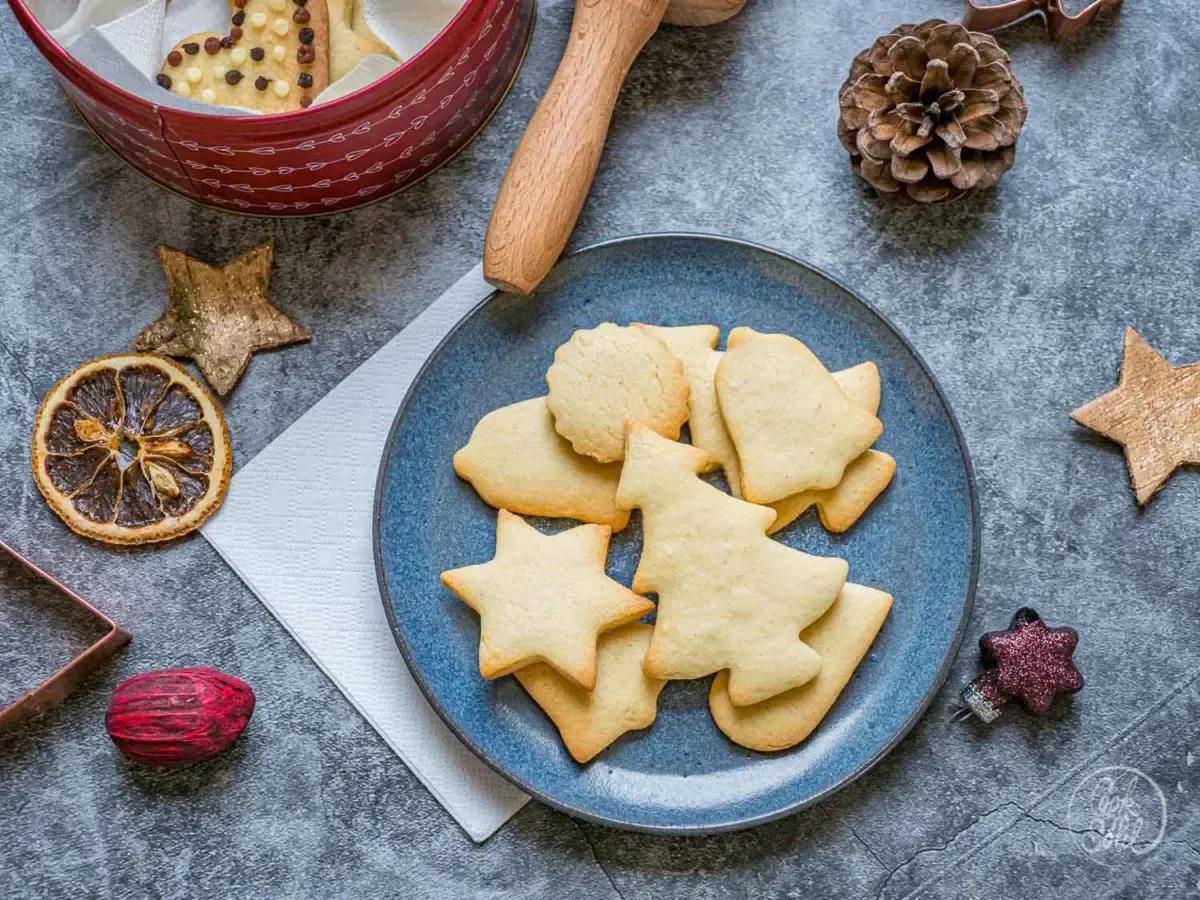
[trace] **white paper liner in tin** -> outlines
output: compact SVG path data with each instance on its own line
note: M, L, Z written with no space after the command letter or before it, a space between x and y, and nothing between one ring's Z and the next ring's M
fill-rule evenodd
M243 110L203 104L161 88L153 81L168 50L185 37L203 31L226 32L230 26L231 6L224 0L82 0L76 6L62 0L31 0L30 9L53 35L79 61L113 84L154 104L205 114L251 115ZM415 54L445 27L462 6L464 0L408 0L402 4L391 0L361 0L367 25L403 60ZM368 85L398 65L397 60L371 54L346 76L330 84L313 102L319 105Z

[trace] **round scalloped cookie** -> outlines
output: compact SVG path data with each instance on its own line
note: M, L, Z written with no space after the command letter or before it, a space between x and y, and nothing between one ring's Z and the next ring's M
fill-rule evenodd
M605 463L623 459L626 423L641 422L662 436L676 440L688 415L688 388L682 365L663 342L640 328L604 323L595 328L575 331L568 341L559 346L546 376L548 390L547 405L554 417L556 431L571 443L575 451Z

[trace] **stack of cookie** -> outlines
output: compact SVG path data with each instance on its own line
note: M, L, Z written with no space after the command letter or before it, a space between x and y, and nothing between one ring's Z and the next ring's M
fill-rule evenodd
M816 505L824 527L837 532L851 527L890 482L896 466L890 455L871 449L883 428L877 417L881 380L874 362L831 373L804 344L792 337L736 327L718 352L719 329L709 325L673 327L605 324L577 332L558 349L546 377L549 393L486 414L454 459L455 471L498 511L495 559L442 573L442 581L481 616L480 672L487 679L512 673L553 721L573 758L585 763L627 731L650 726L665 681L716 675L709 693L710 712L721 731L741 746L763 751L786 749L807 737L832 706L874 640L893 600L882 591L850 583L845 560L809 555L768 536ZM642 511L645 542L631 591L604 574L609 537L624 528L634 507ZM571 518L590 523L550 536L530 526L517 514ZM730 494L699 477L722 468ZM678 442L686 422L692 444ZM637 621L655 611L654 625ZM657 593L657 607L642 595Z

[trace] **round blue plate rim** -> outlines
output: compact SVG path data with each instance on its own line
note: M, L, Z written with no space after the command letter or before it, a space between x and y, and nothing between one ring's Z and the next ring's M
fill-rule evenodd
M778 249L749 240L710 233L671 231L626 235L594 243L565 254L563 260L615 245L666 239L686 239L724 243L763 252L805 270L837 287L889 330L911 356L929 382L949 422L960 453L971 521L969 573L958 623L937 672L924 695L888 741L858 767L827 787L793 802L754 816L745 816L729 821L694 825L645 823L600 815L547 794L530 781L508 770L463 730L442 703L421 669L413 663L412 655L398 622L384 567L381 530L383 493L393 447L416 387L446 345L467 322L503 292L494 289L460 318L433 348L412 380L392 422L380 459L374 495L372 539L377 582L383 607L395 642L420 691L452 733L493 771L538 801L577 819L624 830L670 836L698 836L749 829L792 815L821 802L865 775L896 747L924 715L948 677L966 630L977 591L981 527L973 462L963 431L938 379L906 335L882 313L839 278L810 263Z

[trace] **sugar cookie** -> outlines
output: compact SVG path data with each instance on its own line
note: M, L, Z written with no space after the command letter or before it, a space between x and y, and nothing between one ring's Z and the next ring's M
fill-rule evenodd
M497 520L496 551L491 562L442 572L441 581L481 616L480 671L484 678L493 679L535 662L545 662L589 691L595 686L597 634L636 620L654 609L654 605L608 577L604 571L611 529L597 525L582 525L554 535L544 535L516 515L501 508Z
M849 529L866 511L892 480L896 467L895 460L888 454L871 449L864 452L847 466L841 481L832 489L801 492L770 504L778 515L768 530L769 535L778 532L815 505L822 525L831 532L842 533Z
M868 361L831 373L833 378L852 403L873 415L877 415L881 398L881 387L879 370L874 362Z
M723 354L715 349L719 338L719 329L713 325L667 327L639 324L636 325L662 341L681 362L689 388L688 405L689 412L688 423L692 444L706 452L713 459L709 469L723 468L733 496L741 496L736 453L721 416L715 389L715 373Z
M878 369L875 363L868 361L846 369L831 373L834 379L852 402L873 414L877 413L880 400L880 381ZM726 479L734 496L740 496L740 473L735 449L723 463ZM760 334L748 328L735 328L729 335L727 346L732 349ZM803 509L782 521L778 519L771 529L772 532L779 530L807 509L807 504ZM789 497L771 504L778 512L784 508L792 509L796 506ZM838 505L839 498L834 487L830 502ZM715 397L715 383L711 388ZM720 362L721 353L715 362ZM720 425L724 428L723 418Z
M534 664L513 672L515 677L556 726L569 753L578 763L586 763L628 731L646 728L655 721L657 699L666 682L645 675L642 667L653 629L650 625L635 623L608 632L600 637L597 652L596 686L591 692L583 690L558 674L547 664Z
M231 0L231 27L228 34L206 32L183 38L168 54L155 80L162 88L204 103L240 108L260 113L278 113L306 108L329 83L329 26L326 0Z
M330 41L330 79L336 81L353 70L368 54L380 54L396 59L396 53L376 37L366 22L361 0L327 0L329 9Z
M832 707L869 649L888 614L892 604L892 597L884 592L848 582L828 612L802 632L801 637L822 659L821 671L808 683L752 706L734 706L728 692L728 677L723 671L713 680L709 695L710 712L719 729L734 742L750 749L767 752L789 748L804 740L816 727Z
M722 415L739 457L742 493L751 502L770 503L801 491L832 488L841 480L845 467L875 441L883 429L878 419L853 403L817 358L802 342L785 335L753 334L752 340L745 337L749 329L735 329L734 336L741 335L726 352L717 369L716 388Z
M524 515L571 518L612 527L613 531L621 531L629 520L629 511L617 509L615 502L620 464L602 464L574 452L569 443L554 430L553 420L542 396L497 409L484 416L474 428L468 443L455 454L453 464L457 475L470 482L486 503Z
M713 460L712 468L722 468L732 495L740 497L740 471L736 453L722 419L716 395L715 372L724 354L714 349L720 336L717 327L709 325L666 327L638 324L663 342L681 360L689 386L689 428L693 445L705 450ZM850 463L838 485L830 489L802 492L768 504L777 511L777 517L767 533L776 533L816 504L823 526L833 532L844 532L850 528L889 484L895 472L895 460L884 452L868 450ZM831 375L853 403L873 414L877 412L880 399L880 380L877 365L868 361ZM728 341L731 349L756 334L747 329L736 329Z
M658 617L644 667L647 675L670 679L698 678L722 669L730 669L729 692L736 705L753 704L813 679L821 665L820 657L799 638L800 632L826 611L846 582L847 564L844 560L806 555L764 535L776 516L773 510L734 498L696 477L710 461L701 449L665 439L642 424L631 425L616 503L623 508L641 508L644 532L643 551L633 583L637 592L658 592Z
M807 511L811 506L816 505L822 525L834 533L846 532L858 520L891 482L896 468L895 460L888 454L870 448L848 465L839 484L831 489L801 492L770 504L777 511L777 517L767 533L776 533ZM853 367L833 373L833 378L853 402L873 415L877 412L880 400L880 381L878 369L873 362L865 362Z
M578 330L558 348L545 378L549 389L547 405L555 419L555 430L570 441L576 452L591 456L602 463L623 459L626 422L638 422L671 439L677 438L688 413L688 387L681 362L669 351L664 343L641 329L605 323L591 330Z

